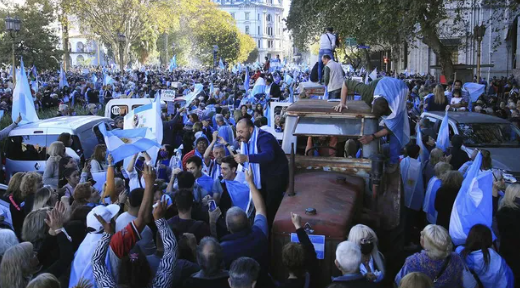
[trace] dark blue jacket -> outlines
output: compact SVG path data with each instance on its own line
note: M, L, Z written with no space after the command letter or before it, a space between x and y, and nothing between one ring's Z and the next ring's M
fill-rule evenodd
M282 149L274 136L268 132L260 129L258 133L257 143L258 147L258 154L249 154L249 162L254 163L260 163L260 172L263 177L268 177L272 175L279 175L288 174L288 161L284 151Z

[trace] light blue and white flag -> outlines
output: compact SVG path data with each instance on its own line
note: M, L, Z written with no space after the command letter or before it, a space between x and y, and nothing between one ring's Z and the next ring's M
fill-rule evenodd
M458 193L451 213L450 222L449 233L455 246L464 245L469 232L472 227L477 224L482 224L486 226L492 231L493 205L492 195L493 175L491 170L481 171L482 157L480 151L476 157L467 174ZM493 241L497 238L493 233Z
M436 143L436 147L440 149L444 152L446 152L450 144L449 134L448 117L448 111L446 111L442 121L440 127L438 134Z
M35 108L33 99L26 73L25 74L23 59L21 59L20 64L21 68L17 71L16 80L16 85L13 91L12 120L14 122L20 114L22 119L19 124L24 124L31 123L39 121Z
M104 86L113 84L114 80L113 79L110 75L106 74L105 76L104 74L103 84Z
M249 187L245 184L237 181L223 180L222 182L226 184L226 188L234 206L236 206L240 208L247 213L251 200Z
M227 143L234 143L234 141L235 139L233 130L230 125L223 125L219 127L218 128L218 136L222 137Z
M409 91L408 86L401 80L389 77L384 77L378 82L374 92L374 99L379 96L387 100L391 113L390 115L382 118L387 127L394 135L399 140L401 148L410 142L410 131L407 110L406 104Z
M185 103L185 108L187 108L196 97L197 95L203 91L203 85L199 83L198 83L194 85L194 91L189 93L185 98L186 104Z
M472 110L473 102L476 102L481 95L484 94L485 90L485 85L480 84L471 82L470 82L463 84L463 92L467 93L469 94L468 101L469 99L468 107L470 111Z
M416 126L416 144L420 147L420 151L419 158L420 162L424 165L429 158L429 154L430 154L428 150L424 145L423 141L422 140L422 131L421 131L419 123L417 123Z
M39 86L38 81L36 80L32 80L30 84L31 84L31 89L36 92L38 92Z
M33 65L31 69L31 74L33 75L34 79L38 78L38 74L35 66Z
M323 98L323 100L328 100L329 98L329 94L328 89L326 85L324 85L324 88L325 92Z
M258 154L259 150L258 149L258 135L260 131L259 127L255 127L248 143L241 142L241 153L245 155L253 155ZM261 185L260 164L258 163L252 163L246 162L243 164L243 168L248 169L252 169L251 173L253 174L253 180L257 189L261 189Z
M441 187L442 181L435 176L433 176L428 182L426 191L423 204L423 210L426 214L427 220L430 224L435 224L437 219L438 213L435 208L435 200L437 191Z
M253 87L250 97L253 97L259 94L264 94L266 89L266 85L265 80L264 78L259 77L256 81Z
M214 97L214 86L212 81L210 84L210 89L209 94L210 92L210 97Z
M119 130L115 130L107 131L104 123L100 123L98 127L104 138L107 149L114 159L114 163L116 163L143 151L146 151L153 147L160 147L160 144L156 141L151 139L151 129L147 128L143 128Z
M169 68L169 72L173 72L172 71L177 68L176 55L174 55L171 60L170 63Z
M377 78L377 68L375 68L369 75L369 76L372 80L376 80Z
M416 211L420 210L424 200L424 189L421 165L421 162L408 156L400 162L400 167L401 175L403 182L404 186L405 206Z
M225 66L223 62L222 58L220 58L219 63L219 68L222 70L226 69L225 68Z
M62 63L60 67L59 82L59 88L61 89L66 86L68 87L69 85L67 81L66 74L63 70L63 65Z
M92 83L95 83L93 84L97 83L97 79L98 80L95 74L93 74L91 78Z

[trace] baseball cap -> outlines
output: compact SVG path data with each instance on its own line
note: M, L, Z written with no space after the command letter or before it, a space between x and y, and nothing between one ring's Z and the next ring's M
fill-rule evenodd
M110 204L112 205L105 206L101 205L97 206L90 211L87 216L86 220L86 224L88 228L92 228L97 232L101 231L103 228L101 224L94 215L96 214L102 217L106 222L110 222L112 218L116 216L120 209L120 205Z

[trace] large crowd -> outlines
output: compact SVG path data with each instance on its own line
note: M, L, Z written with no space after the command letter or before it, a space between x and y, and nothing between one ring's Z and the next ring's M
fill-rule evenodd
M3 221L0 231L0 287L24 288L29 287L192 287L318 287L320 263L299 215L286 211L277 211L288 183L288 162L275 137L260 128L270 125L278 132L284 129L284 110L274 112L275 123L268 124L269 101L293 101L311 96L295 92L298 83L311 81L323 83L329 90L328 97L339 99L342 85L363 94L370 85L344 80L353 76L365 78L364 74L340 70L333 58L324 53L324 73L318 73L318 67L271 67L268 59L261 67L235 68L233 72L212 69L192 70L139 69L122 73L103 68L81 69L67 73L67 86L60 85L59 73L42 71L31 85L35 104L38 110L57 110L60 116L76 116L76 110L85 109L89 115L98 115L111 99L154 98L163 90L174 90L178 97L196 96L188 105L162 108L163 140L156 156L144 151L116 164L104 143L97 145L91 158L86 160L71 149L71 134L64 133L45 150L48 156L43 176L35 172L18 172L9 179L7 190L0 198L9 205L12 223ZM520 184L505 184L504 177L492 169L490 152L484 150L470 158L461 148L463 139L455 135L447 152L436 147L432 124L418 118L423 111L470 110L507 119L518 127L520 103L518 86L513 78L484 81L487 91L473 103L459 81L441 84L431 76L401 74L396 76L408 85L407 112L412 134L420 136L418 142L412 141L398 151L403 183L413 185L411 190L405 189L405 249L410 255L404 262L386 258L378 249L378 234L368 226L359 223L349 230L347 239L335 248L337 274L327 287L483 287L518 287L520 272L520 229ZM480 164L479 172L493 172L493 226L473 225L464 242L454 246L449 231L453 205L462 185L464 176L475 161ZM289 242L282 249L282 262L287 271L287 279L273 279L270 275L270 228L276 213L290 213L299 242ZM0 79L0 110L11 111L14 83L5 70ZM101 192L95 189L92 173L106 172L106 181ZM408 172L426 149L429 157L414 172ZM123 129L123 117L115 117L110 129ZM3 138L18 125L18 120L0 132ZM261 93L254 92L257 86L263 86Z

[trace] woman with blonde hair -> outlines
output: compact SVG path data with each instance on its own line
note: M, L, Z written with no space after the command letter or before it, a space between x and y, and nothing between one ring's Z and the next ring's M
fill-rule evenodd
M0 266L0 287L3 288L27 288L26 287L33 275L37 270L38 262L34 253L33 252L33 245L29 242L23 242L8 249L5 253Z
M96 173L106 171L106 169L107 165L105 160L106 156L107 147L103 144L99 144L95 146L90 163L91 167L90 170L91 173Z
M421 233L420 243L423 249L420 253L416 253L406 259L405 263L395 278L395 283L398 285L405 276L413 272L420 272L428 276L435 284L435 288L446 287L463 287L463 281L464 265L462 260L458 254L452 251L453 245L447 230L438 225L430 224L425 227Z
M24 172L16 172L11 178L3 198L9 205L13 227L14 231L19 239L21 236L21 232L24 219L25 215L23 208L24 204L24 197L22 197L21 186L22 180L26 173Z
M437 84L433 90L433 96L430 97L426 99L424 107L425 112L426 111L445 111L446 107L448 104L448 100L444 93L444 88L441 84Z
M35 172L30 172L25 174L20 185L21 195L24 202L23 208L25 215L32 211L34 196L37 190L43 187L42 177L39 173Z
M31 242L34 246L35 251L38 251L41 245L45 239L47 235L49 228L45 223L45 219L47 219L47 214L51 209L51 207L46 207L30 212L25 219L22 230L22 240L24 241Z
M35 211L45 207L53 207L55 204L57 200L57 195L54 191L54 190L49 187L45 187L41 188L35 193L34 200L32 208L32 211Z
M28 288L59 288L61 287L60 283L57 278L53 275L49 273L44 273L37 276L37 277L30 281L27 287Z
M366 277L368 281L375 282L380 282L384 278L385 270L383 255L378 251L378 239L376 233L369 227L362 224L358 224L351 228L347 240L357 244L360 246L362 255L362 261L359 268L361 273Z
M518 246L520 242L520 221L520 183L515 183L509 185L506 189L504 197L500 203L499 208L495 216L496 218L499 233L500 243L499 252L513 272L515 276L515 282L520 284L520 250Z
M427 184L427 187L423 204L423 210L426 214L427 221L431 224L435 224L437 221L437 217L438 213L435 209L435 200L437 195L437 191L438 191L442 184L441 178L443 177L445 173L449 172L453 167L448 163L440 162L435 165L434 170L435 175L431 178ZM439 150L442 152L442 150L438 149Z
M54 141L49 147L47 153L49 157L46 162L45 170L43 176L43 181L44 185L49 185L55 189L58 187L59 177L59 163L61 158L65 156L65 145L59 141Z
M434 286L432 280L425 275L425 274L417 272L414 272L407 275L403 278L402 279L399 285L399 288L433 288Z

